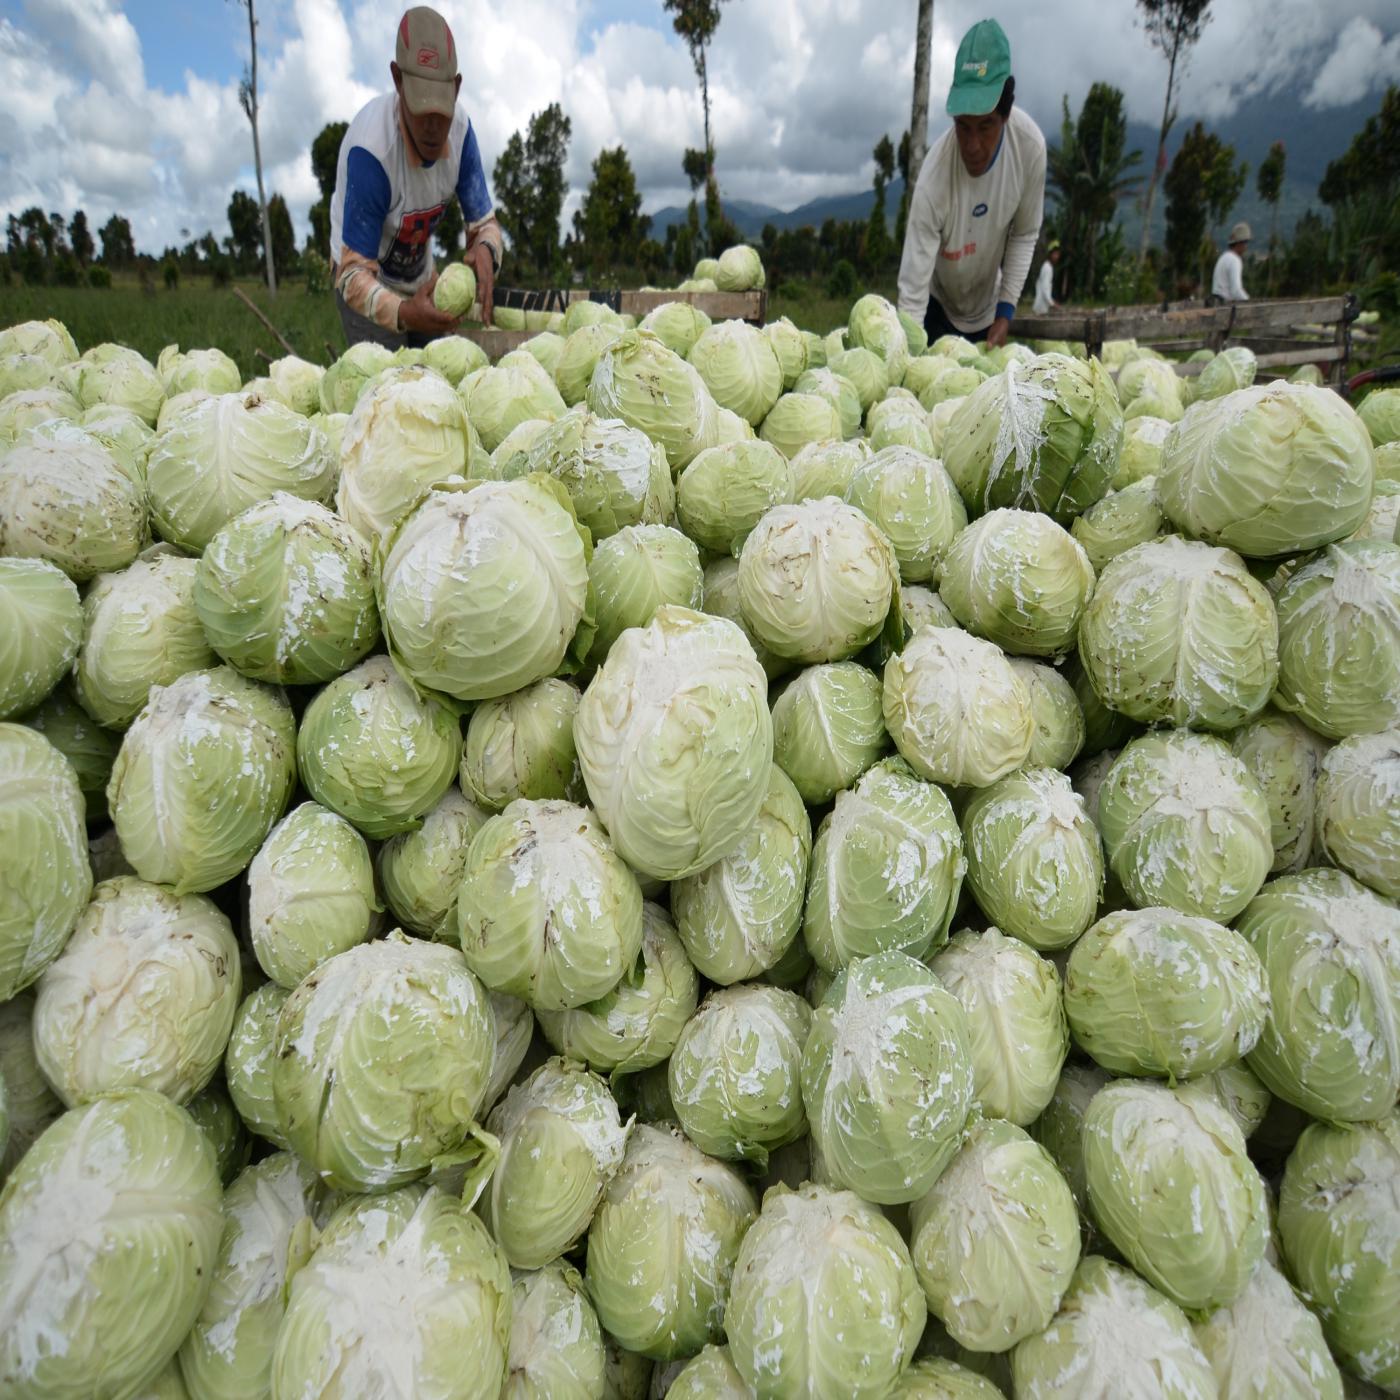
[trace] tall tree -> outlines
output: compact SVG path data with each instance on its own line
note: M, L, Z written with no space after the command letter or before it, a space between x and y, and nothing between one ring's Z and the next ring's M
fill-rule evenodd
M525 133L514 132L495 164L492 175L498 218L511 240L514 254L523 268L542 274L552 273L560 262L560 220L568 187L565 170L572 123L557 102L532 115Z
M1099 289L1098 246L1102 234L1114 221L1119 200L1136 188L1135 168L1142 158L1139 151L1126 151L1127 129L1123 92L1107 83L1092 84L1076 121L1072 121L1067 97L1064 101L1060 142L1047 152L1047 181L1057 200L1060 239L1064 253L1064 283L1071 294L1096 296Z
M916 33L913 92L909 133L908 159L901 158L907 189L917 180L927 149L931 42L933 23L933 0L919 0Z
M69 235L73 253L80 266L86 267L94 255L94 243L85 211L78 209L73 215L69 225Z
M650 228L650 218L641 214L642 199L625 147L602 150L592 165L592 180L573 219L574 242L577 257L580 252L593 270L600 273L610 267L636 265L640 247Z
M1278 207L1281 197L1284 183L1286 166L1286 149L1283 141L1275 141L1257 171L1256 184L1258 195L1270 208L1269 264L1268 279L1271 295L1276 280Z
M1209 217L1222 222L1245 185L1247 167L1236 164L1234 148L1197 122L1184 138L1163 182L1167 198L1167 253L1177 277L1194 281L1201 275L1202 247L1206 240Z
M267 283L270 294L276 295L277 286L274 253L274 243L264 185L258 120L259 112L255 0L235 0L248 11L250 40L250 61L239 87L239 101L250 122L253 140L258 201L261 215L262 239L265 254Z
M281 193L273 193L268 202L268 226L272 242L274 266L282 268L284 273L292 267L296 259L295 233L287 204Z
M1156 160L1146 190L1139 254L1139 262L1145 258L1151 235L1151 217L1158 181L1167 169L1166 142L1177 115L1173 103L1179 79L1183 76L1193 47L1199 40L1210 18L1211 0L1137 0L1140 19L1152 45L1168 60L1168 73Z
M231 250L236 264L242 269L255 268L260 254L262 241L262 225L258 204L243 190L235 189L231 196L227 211L231 237Z
M320 254L329 258L330 238L330 206L335 186L340 147L348 127L347 122L333 122L325 125L313 141L310 154L313 172L320 190L320 198L311 208L308 215L314 245Z
M717 255L727 244L738 241L738 235L725 216L714 170L715 152L711 123L711 109L708 88L707 51L719 24L723 0L664 0L664 9L672 15L673 28L689 49L694 67L701 86L704 136L706 233L711 255Z
M128 220L114 212L98 233L102 244L102 262L109 267L123 268L135 260L134 242Z
M876 145L872 153L875 162L874 181L874 200L866 228L865 253L867 265L871 272L881 272L889 259L891 246L886 216L886 188L895 171L895 149L886 133Z

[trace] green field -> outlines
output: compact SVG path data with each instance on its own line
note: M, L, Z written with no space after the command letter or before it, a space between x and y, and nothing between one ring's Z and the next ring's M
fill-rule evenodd
M234 358L247 379L265 373L267 361L286 353L228 287L216 288L206 279L186 279L173 291L160 286L144 290L136 281L120 282L109 289L16 286L0 287L0 327L26 320L56 317L69 328L81 350L109 340L129 345L153 361L165 345L175 342L183 348L218 347ZM288 282L273 299L260 282L244 281L237 285L260 307L302 358L326 365L345 348L338 315L330 292L308 295L302 282ZM810 296L770 298L769 319L786 315L802 328L823 334L845 323L851 302L827 298L815 287Z

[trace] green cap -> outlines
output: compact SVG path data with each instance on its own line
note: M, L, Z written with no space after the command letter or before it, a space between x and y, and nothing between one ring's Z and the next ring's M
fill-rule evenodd
M946 110L950 116L984 115L992 111L1000 100L1005 82L1011 75L1011 59L1009 42L999 23L992 18L977 22L963 37L956 56L953 82L948 95Z

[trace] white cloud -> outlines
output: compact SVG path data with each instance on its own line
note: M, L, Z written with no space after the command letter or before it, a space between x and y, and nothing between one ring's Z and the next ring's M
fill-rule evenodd
M234 187L252 188L251 138L233 79L221 83L188 71L168 89L150 85L140 34L117 0L29 0L24 24L0 17L0 215L39 202L45 209L84 207L96 227L116 208L130 217L139 246L159 250L187 229L225 234L228 197ZM709 56L712 119L725 195L786 207L868 183L874 143L886 132L896 140L908 121L916 0L730 0ZM559 101L573 123L566 216L576 207L599 149L621 143L627 149L650 209L689 198L679 169L682 150L702 145L701 103L689 55L668 29L602 19L608 7L593 0L444 0L462 56L463 90L489 169L512 132L549 103ZM1400 37L1395 0L1230 0L1220 5L1184 73L1180 117L1219 119L1254 97L1294 90L1318 110L1366 97L1400 75ZM300 230L317 191L309 163L309 144L325 122L349 119L369 97L387 87L394 31L404 0L292 0L261 28L262 137L268 187L286 195ZM1161 110L1166 64L1134 22L1135 6L1101 0L1004 0L998 13L1012 40L1019 100L1053 132L1064 93L1075 106L1094 79L1122 86L1131 117L1155 125ZM983 0L938 0L932 54L931 129L939 132L958 37L986 9Z

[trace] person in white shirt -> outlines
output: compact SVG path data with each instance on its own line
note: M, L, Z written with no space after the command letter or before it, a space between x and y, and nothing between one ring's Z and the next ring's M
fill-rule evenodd
M1039 271L1033 303L1033 310L1036 315L1043 315L1059 305L1053 298L1053 274L1060 258L1060 244L1053 240L1048 246L1047 252Z
M1248 223L1239 222L1230 231L1228 248L1220 255L1215 264L1212 279L1212 296L1220 301L1227 302L1245 301L1250 300L1242 281L1243 257L1252 236Z
M924 324L930 340L954 332L997 348L1007 341L1015 308L1026 281L1042 223L1046 166L1046 142L1034 120L1014 106L1015 82L1011 72L1009 41L998 23L989 19L975 24L962 39L946 106L955 123L930 149L917 178L909 213L899 275L899 308Z

